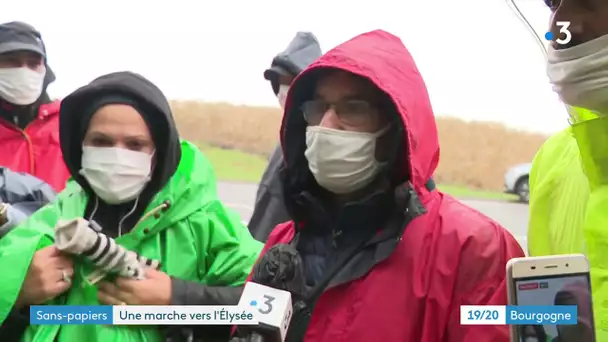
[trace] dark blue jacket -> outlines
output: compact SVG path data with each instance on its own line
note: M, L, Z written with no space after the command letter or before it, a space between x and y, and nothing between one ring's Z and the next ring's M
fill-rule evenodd
M283 156L281 146L277 145L270 159L259 186L257 193L254 211L248 225L253 237L262 242L266 241L271 231L279 224L290 220L284 205L281 181L279 177L279 171L283 163ZM278 90L278 84L267 74L272 73L285 73L295 77L313 62L321 56L322 52L317 38L311 32L298 32L287 48L273 59L271 66L265 73L265 77L270 80L275 95Z

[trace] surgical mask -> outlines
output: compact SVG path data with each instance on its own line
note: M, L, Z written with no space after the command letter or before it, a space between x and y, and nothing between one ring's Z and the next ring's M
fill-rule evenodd
M125 149L112 147L112 148L83 146L82 161L82 167L80 174L84 176L95 193L97 195L108 204L118 204L130 201L138 196L143 190L152 177L150 177L152 160L152 155L142 152L133 151Z
M384 165L375 159L377 138L384 134L389 128L388 126L376 133L369 133L338 130L317 126L308 126L306 134L306 142L307 148L305 153L310 169L318 184L324 188L336 194L346 194L363 188L371 183Z
M608 34L595 39L573 47L561 50L556 50L550 45L548 52L547 74L554 90L565 104L589 110L599 115L608 115Z
M42 93L44 85L44 78L46 73L46 69L41 71L36 71L26 67L21 67L17 68L0 68L0 97L12 104L19 105L29 105L33 103L39 98Z
M535 337L527 337L523 340L526 342L538 342L538 339Z
M290 87L287 85L280 85L279 88L277 95L278 100L281 107L282 108L286 107L285 106L285 103L289 89Z

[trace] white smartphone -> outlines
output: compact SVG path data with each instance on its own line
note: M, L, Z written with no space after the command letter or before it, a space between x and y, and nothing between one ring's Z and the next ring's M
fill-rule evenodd
M589 267L589 263L586 257L580 254L539 257L514 258L507 263L507 273L508 301L510 305L578 305L578 325L511 325L511 342L596 342L595 337Z

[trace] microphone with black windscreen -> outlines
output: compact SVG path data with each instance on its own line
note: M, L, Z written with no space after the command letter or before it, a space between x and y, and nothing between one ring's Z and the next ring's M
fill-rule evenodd
M293 246L285 244L277 244L269 249L260 259L254 268L251 280L245 284L244 290L238 306L250 306L257 311L258 325L252 326L237 326L238 336L246 336L247 342L281 342L285 340L293 312L293 301L297 300L303 296L306 291L302 258Z

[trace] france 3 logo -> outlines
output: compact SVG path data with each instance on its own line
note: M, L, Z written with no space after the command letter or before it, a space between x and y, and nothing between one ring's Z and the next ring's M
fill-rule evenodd
M556 44L563 45L568 44L572 38L572 34L569 29L571 24L571 21L558 21L554 24L559 28L559 33L556 38L554 33L550 31L545 34L545 39L549 41L555 40Z

